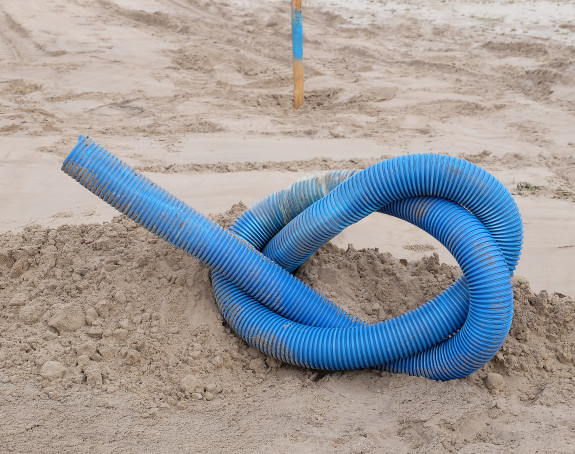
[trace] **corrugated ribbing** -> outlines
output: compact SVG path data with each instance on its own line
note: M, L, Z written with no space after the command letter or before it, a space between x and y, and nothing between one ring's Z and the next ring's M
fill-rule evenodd
M522 240L522 223L516 204L507 190L492 176L480 168L463 160L441 155L412 155L383 161L362 171L333 171L315 175L267 197L245 212L228 231L223 229L124 164L90 139L81 136L78 143L64 163L63 170L108 203L152 232L208 264L212 269L212 279L217 303L228 324L246 341L268 354L291 364L321 369L342 369L375 367L442 380L466 376L481 367L499 350L509 330L513 309L510 277L518 261ZM368 324L352 316L290 274L320 247L347 227L375 211L404 219L430 233L449 249L462 268L463 277L433 299L413 311L380 323Z

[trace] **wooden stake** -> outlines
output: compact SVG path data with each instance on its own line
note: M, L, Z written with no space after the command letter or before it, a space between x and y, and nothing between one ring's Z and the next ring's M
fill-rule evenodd
M302 0L292 0L292 38L293 60L294 82L294 108L297 109L304 103L304 80L303 57L303 39L302 16L301 7L302 9Z

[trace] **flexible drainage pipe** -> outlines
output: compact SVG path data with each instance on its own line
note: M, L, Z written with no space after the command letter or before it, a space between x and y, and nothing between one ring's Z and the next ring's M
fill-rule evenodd
M78 143L64 162L62 169L98 196L141 225L210 266L217 304L229 325L245 340L267 354L291 364L320 369L344 369L374 367L441 380L463 377L482 367L500 348L510 328L513 309L513 296L510 278L519 258L522 240L522 223L516 203L502 184L484 170L466 161L441 155L411 155L383 161L361 171L335 171L317 175L267 197L245 212L229 230L225 230L133 170L90 139L80 135ZM359 320L290 274L322 245L341 231L374 211L379 211L408 221L430 233L449 249L462 268L463 276L439 295L416 309L393 319L371 325Z

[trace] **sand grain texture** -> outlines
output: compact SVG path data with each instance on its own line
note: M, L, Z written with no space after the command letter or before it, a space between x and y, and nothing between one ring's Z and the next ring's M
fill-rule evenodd
M292 109L290 2L170 0L24 0L0 3L0 344L0 452L219 452L570 453L575 451L575 300L575 88L575 6L570 1L340 1L304 2L306 100L297 112ZM511 332L499 353L484 368L464 379L443 383L375 371L319 372L287 366L254 350L232 333L215 307L208 268L125 219L61 172L60 165L81 132L90 136L190 204L226 226L250 204L308 174L322 170L363 168L381 159L411 153L438 152L466 158L493 173L514 194L525 221L525 246L514 284L515 312ZM432 298L459 276L459 269L441 244L411 226L383 216L370 216L328 243L300 268L297 275L356 315L373 322L401 314Z

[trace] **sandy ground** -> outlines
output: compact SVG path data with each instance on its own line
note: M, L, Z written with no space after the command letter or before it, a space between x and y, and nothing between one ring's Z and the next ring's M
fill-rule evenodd
M568 1L477 2L330 0L304 3L306 101L298 112L291 108L291 58L289 1L260 2L175 0L22 0L0 2L0 304L0 451L27 452L497 452L574 452L575 448L573 307L575 252L575 5ZM516 312L512 333L497 358L470 378L443 383L370 371L322 374L277 364L248 347L224 326L214 306L206 268L121 219L111 209L60 171L60 164L81 133L90 136L202 212L216 216L240 201L248 205L307 174L326 169L360 168L387 157L420 152L435 152L464 157L491 171L515 196L524 220L525 242L515 284ZM299 272L303 279L370 321L395 315L432 297L458 274L452 258L434 239L399 221L373 215L343 233ZM363 284L365 265L381 271ZM237 206L218 220L226 223L243 208ZM46 361L57 361L63 368L46 372ZM343 258L351 264L346 272L333 265ZM201 383L190 387L186 377L196 377ZM497 374L497 386L485 378Z

